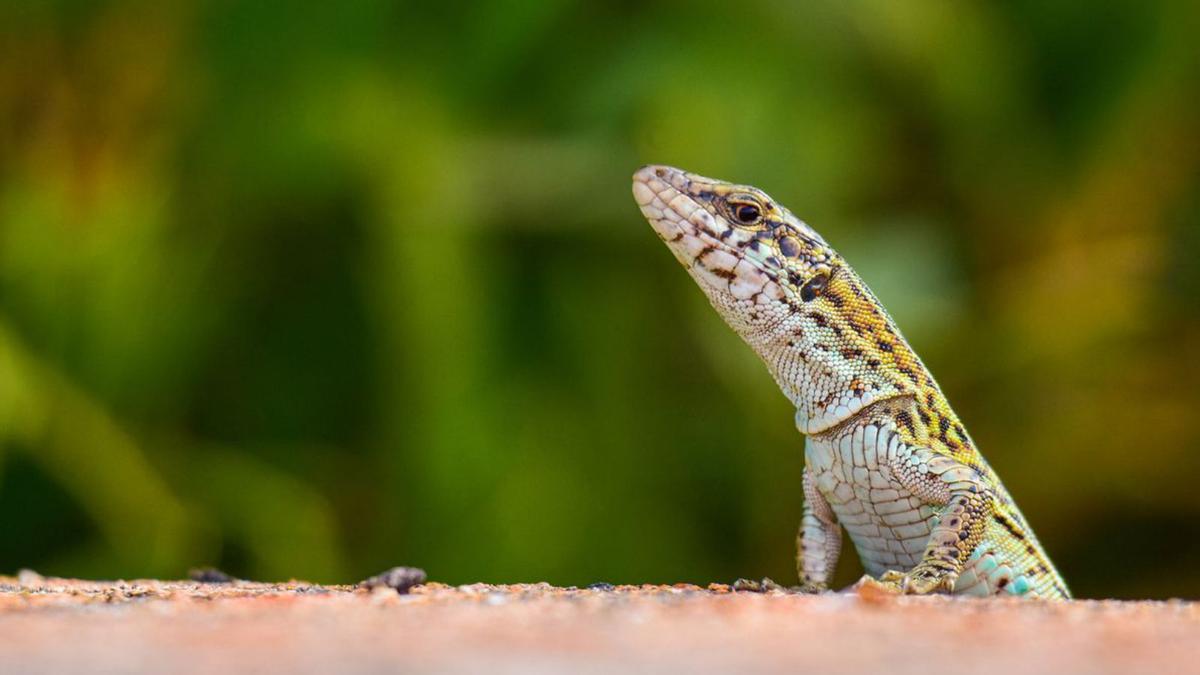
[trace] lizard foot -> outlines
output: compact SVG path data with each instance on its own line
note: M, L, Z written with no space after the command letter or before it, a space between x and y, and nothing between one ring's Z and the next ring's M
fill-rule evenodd
M882 579L877 579L868 575L863 575L858 581L843 591L855 593L864 598L873 599L881 598L885 596L893 596L903 594L903 590L898 583Z
M940 592L952 592L954 584L955 576L943 570L919 565L908 572L889 570L882 575L877 583L882 584L895 589L897 593L909 595L925 595Z
M794 587L793 591L803 594L820 594L824 593L828 590L828 586L825 584L806 582Z
M761 581L742 578L737 579L732 586L733 590L762 593L773 591L779 591L786 592L789 590L768 577L764 577Z

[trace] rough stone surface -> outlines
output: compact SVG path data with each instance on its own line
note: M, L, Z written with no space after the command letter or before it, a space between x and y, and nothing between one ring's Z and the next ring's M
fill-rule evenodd
M322 586L299 582L274 584L239 581L224 583L144 581L94 582L47 578L28 572L0 579L0 673L116 672L197 673L226 672L354 673L391 671L464 673L757 672L830 673L1054 673L1200 672L1200 605L1189 602L1080 601L1059 603L945 598L900 598L867 592L805 596L774 590L764 593L735 592L725 585L628 586L564 589L543 584L446 586L434 583L416 586L405 596L388 587Z

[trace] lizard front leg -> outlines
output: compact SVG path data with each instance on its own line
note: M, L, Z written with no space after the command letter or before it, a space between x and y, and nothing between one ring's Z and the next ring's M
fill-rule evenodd
M803 474L803 492L804 496L803 515L797 537L797 567L802 589L806 592L819 592L827 589L841 551L842 532L830 505L817 488L810 469L806 467Z
M996 506L995 494L980 471L944 455L923 448L915 451L895 469L900 482L916 496L942 508L932 530L921 561L908 572L889 571L880 580L906 594L924 594L942 591L952 593L956 581L972 553L983 540Z

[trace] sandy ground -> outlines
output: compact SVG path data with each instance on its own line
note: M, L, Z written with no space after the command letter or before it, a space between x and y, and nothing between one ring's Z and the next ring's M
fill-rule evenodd
M915 673L1165 673L1200 672L1200 604L1188 602L1043 602L938 598L903 598L854 593L805 596L779 592L735 592L726 586L620 586L610 589L562 589L542 584L447 586L430 582L402 595L387 587L318 586L297 581L283 584L142 581L92 582L26 575L0 578L0 673L121 672L190 673L234 672L347 673L385 672L506 673L710 672Z

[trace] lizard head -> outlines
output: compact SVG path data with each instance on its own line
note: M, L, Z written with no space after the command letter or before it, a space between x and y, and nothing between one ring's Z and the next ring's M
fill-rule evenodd
M701 288L722 317L762 358L787 396L799 408L797 419L802 431L815 432L832 425L873 402L911 392L915 387L900 369L911 369L914 381L925 372L869 290L819 234L760 189L694 175L672 167L651 165L638 169L633 178L633 196L652 227Z
M670 167L649 165L634 174L633 193L641 211L681 264L686 268L731 326L746 338L746 330L757 331L791 314L793 307L804 307L818 302L842 264L838 256L815 231L758 188L706 178Z

